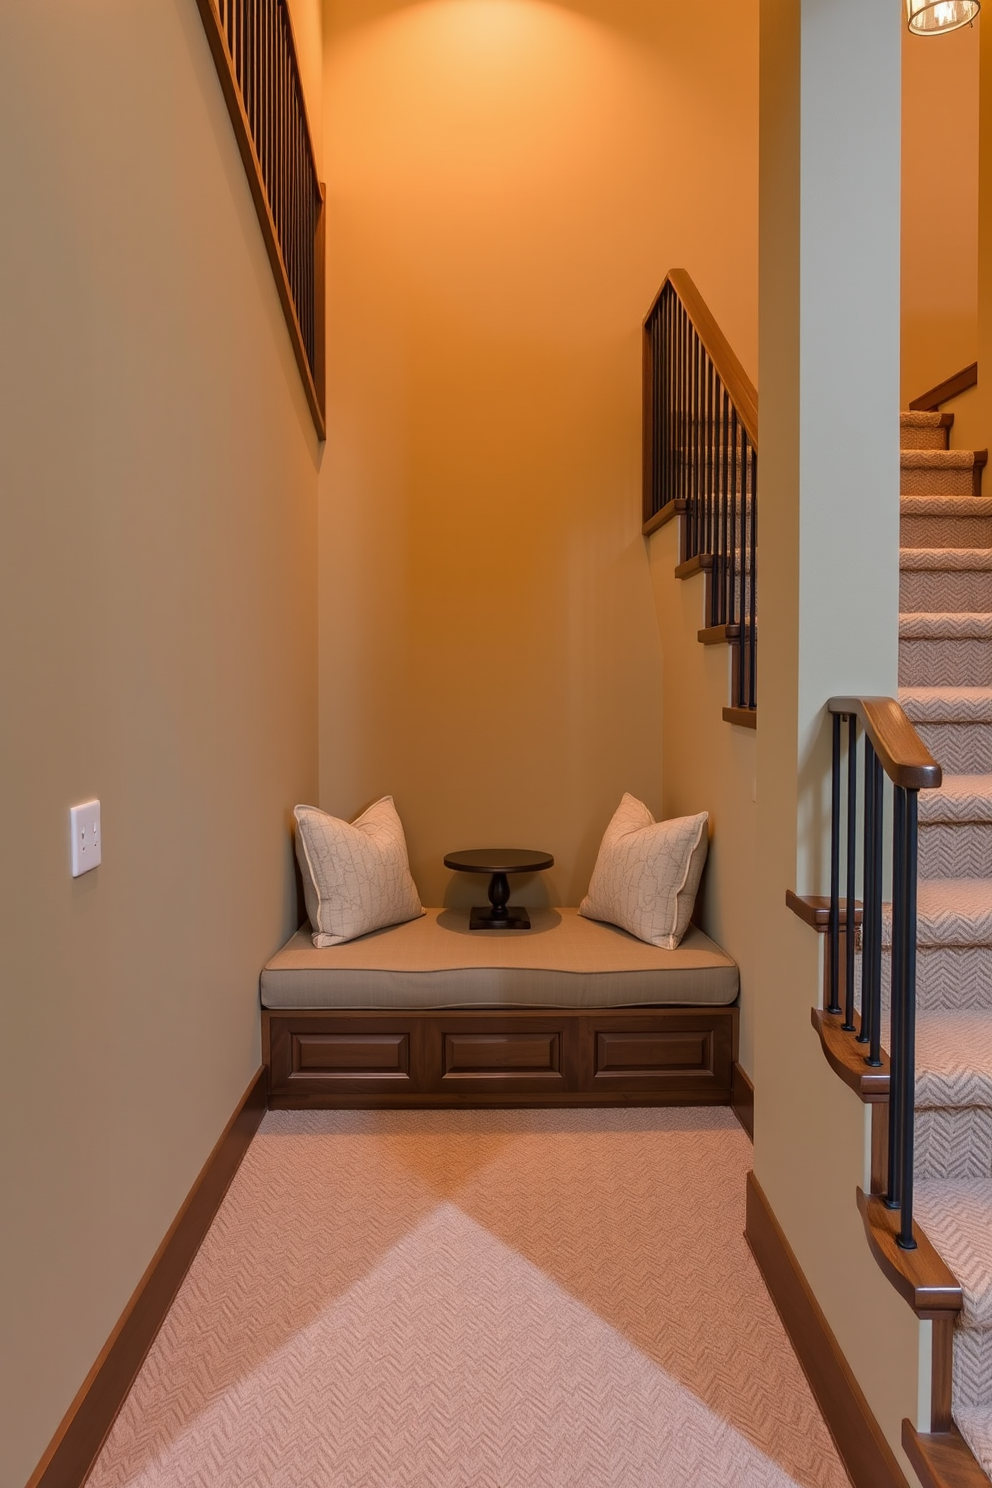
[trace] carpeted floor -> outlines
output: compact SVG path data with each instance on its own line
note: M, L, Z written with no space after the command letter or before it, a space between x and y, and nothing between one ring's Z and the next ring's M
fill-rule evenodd
M750 1145L727 1109L268 1114L93 1472L90 1488L530 1488L846 1488L844 1471L742 1236Z

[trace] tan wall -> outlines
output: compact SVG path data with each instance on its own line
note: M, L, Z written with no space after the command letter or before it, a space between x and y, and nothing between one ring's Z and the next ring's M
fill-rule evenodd
M928 1375L929 1333L883 1275L869 1251L855 1198L856 1185L867 1186L867 1108L828 1066L809 1021L822 989L822 940L785 907L786 890L819 895L829 888L830 696L896 694L898 651L899 138L900 8L864 5L858 0L761 0L760 624L753 1019L755 1051L755 1173L887 1441L909 1471L901 1445L902 1418L919 1419L921 1378Z
M901 395L903 405L977 358L978 166L978 95L979 25L936 38L913 37L904 27L903 56L902 340Z
M666 269L687 265L752 372L756 345L756 6L720 0L701 31L693 9L675 1L589 0L565 7L503 0L420 4L335 0L325 8L325 152L329 197L329 443L321 475L321 804L349 817L382 792L394 794L407 830L415 877L427 902L478 897L480 886L451 885L440 860L447 849L501 843L552 850L557 867L517 895L573 904L584 893L603 826L626 789L661 809L661 664L646 550L640 535L640 323Z
M295 801L315 791L315 443L243 175L195 7L190 0L96 0L83 6L43 1L0 8L0 199L4 200L0 588L4 727L1 731L3 1114L0 1485L22 1488L260 1060L256 979L261 962L296 921L287 818ZM104 865L76 882L69 877L68 806L95 794L103 801Z
M652 581L664 661L663 726L664 789L662 806L667 817L707 810L710 816L710 846L695 917L703 928L736 959L741 977L740 1063L750 1075L754 1069L753 1009L756 731L726 724L721 713L730 701L730 654L728 646L701 646L697 633L705 624L703 575L681 581L672 574L679 560L678 523L672 521L648 538Z

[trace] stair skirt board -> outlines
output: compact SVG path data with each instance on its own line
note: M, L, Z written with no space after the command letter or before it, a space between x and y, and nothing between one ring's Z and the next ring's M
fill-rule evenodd
M748 1176L745 1235L848 1473L855 1488L908 1488L907 1480L839 1346L753 1171Z

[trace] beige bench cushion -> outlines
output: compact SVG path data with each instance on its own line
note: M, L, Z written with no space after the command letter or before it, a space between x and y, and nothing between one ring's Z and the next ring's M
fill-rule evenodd
M658 949L615 927L581 917L575 908L531 909L531 931L469 931L468 911L428 909L423 917L328 949L314 949L309 928L299 931L267 964L261 975L261 999L265 1008L364 1008L545 1007L593 1008L664 1004L727 1005L738 993L737 965L697 927L691 926L677 950Z

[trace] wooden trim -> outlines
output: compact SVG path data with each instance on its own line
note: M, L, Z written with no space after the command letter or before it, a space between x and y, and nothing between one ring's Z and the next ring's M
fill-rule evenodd
M730 707L723 707L722 712L722 720L733 725L757 730L757 709Z
M886 773L895 785L908 789L932 789L940 786L942 779L941 767L933 758L898 702L890 697L832 697L826 705L830 715L853 716L858 718Z
M902 1439L904 1448L924 1488L988 1488L989 1479L977 1462L967 1444L953 1424L947 1432L927 1434L918 1433L909 1420L904 1419L902 1426Z
M884 1274L896 1290L922 1319L959 1313L964 1305L961 1286L918 1226L913 1227L917 1245L916 1250L904 1250L896 1244L899 1225L898 1211L889 1209L880 1195L867 1195L858 1187L857 1200L871 1251Z
M936 411L946 402L966 391L978 383L978 362L976 361L929 389L909 403L909 410L914 411Z
M700 629L697 633L697 640L704 645L728 644L735 643L739 640L742 627L738 624L725 624Z
M790 889L786 891L786 906L805 923L819 933L826 934L829 928L830 902L829 896L800 896ZM846 900L842 898L839 904L839 925L843 931L846 927ZM854 924L860 926L863 919L863 907L861 901L855 901Z
M738 1120L752 1142L754 1137L754 1085L747 1073L739 1063L735 1061L733 1066L732 1077L731 1106Z
M866 1046L856 1043L856 1034L842 1031L843 1014L832 1014L814 1007L811 1011L811 1022L819 1036L823 1053L834 1072L867 1104L888 1100L890 1084L889 1058L885 1050L881 1051L882 1064L880 1068L871 1068L865 1061L863 1050ZM855 1027L860 1029L860 1016L855 1012Z
M238 146L310 412L319 440L326 438L323 392L311 372L278 235L238 83L233 70L221 21L213 0L196 0ZM315 368L319 381L323 383L325 327L323 315L315 314ZM315 238L315 255L323 243L323 211L322 207L319 220L321 227ZM304 95L300 88L312 159L316 160L310 135ZM290 27L291 52L295 55L295 40ZM323 300L323 283L314 302ZM324 186L317 183L323 201ZM317 271L317 277L322 279L322 269Z
M747 1178L746 1238L855 1488L908 1488L907 1481L858 1384L776 1218L752 1171Z
M683 515L689 503L683 498L678 498L668 502L657 512L645 519L642 526L642 535L646 537L658 530L676 517Z
M688 272L680 268L674 268L668 273L645 318L646 326L658 303L666 283L670 283L685 308L696 331L715 367L755 448L758 444L758 397L756 389Z
M953 1365L953 1346L956 1315L950 1311L932 1316L931 1351L931 1432L946 1432L952 1429Z
M88 1475L266 1110L266 1073L263 1066L252 1079L118 1321L30 1479L26 1488L80 1488Z
M713 567L713 555L700 553L678 564L673 572L678 579L688 579L700 573L709 573Z

